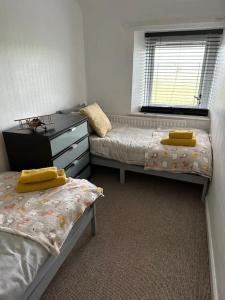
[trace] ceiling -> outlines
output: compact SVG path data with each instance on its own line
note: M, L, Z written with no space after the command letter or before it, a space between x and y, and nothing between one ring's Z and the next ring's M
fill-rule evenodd
M115 19L121 23L133 26L144 25L155 22L170 21L177 20L182 21L205 19L210 19L225 18L225 0L78 0L83 11L83 14L94 14L97 18L102 16Z

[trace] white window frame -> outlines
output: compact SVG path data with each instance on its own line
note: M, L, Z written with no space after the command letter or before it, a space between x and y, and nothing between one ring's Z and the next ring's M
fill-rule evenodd
M210 49L210 45L206 45L205 48L204 53L203 64L203 68L201 72L200 81L199 85L198 92L195 96L199 98L195 106L194 105L190 107L197 108L205 108L203 104L205 104L205 102L209 102L210 93L208 89L208 86L205 81L206 76L208 76L207 80L212 81L213 79L213 72L208 74L207 69L211 68L211 64L208 63L209 60L214 60L214 67L216 62L217 57L217 53L214 53L209 56L208 54L211 53ZM146 83L149 87L145 87L145 93L147 93L147 98L149 98L149 104L151 105L151 99L153 80L152 82L150 78L149 79ZM155 53L155 47L157 47L157 41L156 41L154 46L152 46L151 53L150 57L153 58L146 62L151 65L152 75L154 72L154 62L155 56L154 51ZM177 107L181 107L181 106L185 107L185 105L179 104L178 103ZM202 99L207 99L207 101L205 101L201 102ZM181 39L177 38L178 42ZM168 36L168 41L170 41L170 39ZM156 106L160 106L160 103L159 105ZM177 40L172 40L175 41Z
M145 40L144 36L145 32L158 32L179 31L183 31L188 30L186 31L197 30L205 30L225 28L225 20L220 21L197 22L189 23L178 23L158 25L144 26L134 26L129 28L133 31L134 37L133 65L132 87L131 108L131 113L136 113L140 112L141 105L140 107L141 99L139 98L143 97L143 86L140 86L140 79L143 75L143 73L140 69L140 65L139 64L140 60L140 56L145 52Z

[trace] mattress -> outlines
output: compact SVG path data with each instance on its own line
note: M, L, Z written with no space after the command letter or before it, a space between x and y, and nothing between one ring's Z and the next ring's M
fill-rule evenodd
M115 160L129 164L144 165L145 157L145 152L151 143L154 129L139 128L131 127L124 125L113 124L112 130L108 132L104 138L101 138L94 134L90 135L90 150L92 154L102 157Z

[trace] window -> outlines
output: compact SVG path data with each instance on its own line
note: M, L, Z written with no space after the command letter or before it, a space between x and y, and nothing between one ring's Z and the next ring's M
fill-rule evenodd
M204 30L200 31L167 32L157 33L145 33L145 63L142 107L142 111L154 111L154 107L162 108L168 107L184 111L193 110L197 109L198 111L207 109L210 95L217 55L221 40L222 30Z

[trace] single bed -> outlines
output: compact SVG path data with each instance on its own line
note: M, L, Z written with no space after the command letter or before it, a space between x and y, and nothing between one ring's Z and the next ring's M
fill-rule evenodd
M210 139L208 134L205 130L199 129L192 129L197 137L197 143L196 147L189 147L163 146L160 142L161 138L169 133L167 129L139 128L125 124L113 123L113 127L104 138L100 138L93 133L90 137L90 148L92 156L91 164L101 165L120 169L120 179L121 183L125 183L125 171L133 171L158 176L199 184L203 186L202 195L202 201L205 198L209 182L212 176L212 153Z
M17 179L18 173L12 172L0 173L0 239L1 243L0 254L0 300L23 299L39 299L53 277L80 237L87 226L91 223L93 236L95 234L96 228L96 219L95 200L102 194L101 189L84 180L69 179L63 187L54 188L45 191L22 194L16 193L15 188L15 183ZM61 218L63 212L65 219ZM62 211L66 207L65 213Z

